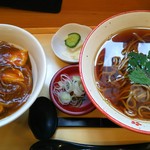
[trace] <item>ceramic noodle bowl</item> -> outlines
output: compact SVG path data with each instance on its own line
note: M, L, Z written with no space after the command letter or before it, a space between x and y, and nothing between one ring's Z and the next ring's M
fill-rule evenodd
M118 14L107 19L100 23L87 38L83 46L80 56L79 63L80 73L84 88L90 99L97 108L103 113L111 120L117 124L130 130L146 134L150 134L150 96L149 98L150 90L150 82L149 74L150 42L150 11L131 11Z

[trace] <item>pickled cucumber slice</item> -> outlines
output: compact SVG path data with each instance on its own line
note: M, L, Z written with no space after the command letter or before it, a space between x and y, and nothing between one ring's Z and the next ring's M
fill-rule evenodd
M76 33L72 33L68 34L67 40L66 38L65 40L65 45L70 48L72 48L76 47L79 42L80 42L81 38L80 34Z

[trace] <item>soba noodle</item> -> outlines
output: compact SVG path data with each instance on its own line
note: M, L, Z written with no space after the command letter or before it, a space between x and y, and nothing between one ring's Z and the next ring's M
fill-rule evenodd
M97 57L97 59L95 65L95 76L96 82L98 89L105 98L111 102L114 107L123 113L130 117L138 118L143 119L150 119L150 86L148 85L139 84L131 82L131 81L128 76L129 72L128 71L128 63L129 59L128 54L132 52L141 53L141 52L147 54L150 49L150 30L146 29L140 29L136 28L138 29L132 29L123 31L113 36L110 40L105 42L101 48L100 50L101 50ZM116 50L118 54L117 56L116 54ZM120 46L115 46L118 44ZM110 53L112 54L114 55L110 55Z

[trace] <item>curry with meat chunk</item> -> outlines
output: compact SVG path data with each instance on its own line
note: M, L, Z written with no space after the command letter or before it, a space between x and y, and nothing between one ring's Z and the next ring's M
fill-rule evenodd
M28 54L28 50L23 49L18 46L15 45L4 41L0 41L0 119L4 118L4 117L8 116L17 110L26 102L29 97L31 93L33 84L32 77L32 69L30 59Z

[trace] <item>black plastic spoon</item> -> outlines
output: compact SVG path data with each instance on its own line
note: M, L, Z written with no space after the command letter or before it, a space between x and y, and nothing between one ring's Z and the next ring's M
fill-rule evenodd
M68 118L70 117L66 118L57 117L57 113L56 108L53 103L52 101L45 97L38 97L31 107L30 106L29 112L28 123L31 130L36 138L40 140L47 140L53 136L57 127L118 127L118 126L109 120L105 118Z

